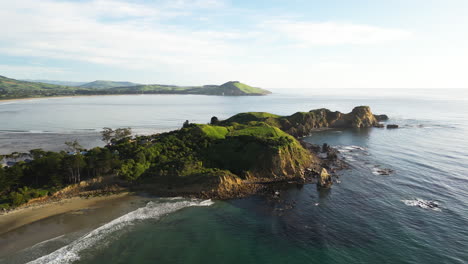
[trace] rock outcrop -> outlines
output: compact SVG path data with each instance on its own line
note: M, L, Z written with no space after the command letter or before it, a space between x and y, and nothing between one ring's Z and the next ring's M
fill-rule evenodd
M237 123L246 124L253 121L264 122L277 127L291 135L298 137L302 137L308 135L314 130L322 128L356 128L379 127L379 120L384 120L387 115L374 115L371 111L370 107L366 106L357 106L350 113L346 114L337 111L333 112L327 109L318 109L307 112L298 112L290 116L277 116L272 114L259 112L241 113L221 122L224 124Z
M319 176L319 178L317 182L317 187L320 188L327 189L325 188L330 188L333 183L331 176L325 168L323 168Z

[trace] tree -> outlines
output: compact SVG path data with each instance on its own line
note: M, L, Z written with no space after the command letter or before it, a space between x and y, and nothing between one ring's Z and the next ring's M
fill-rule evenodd
M0 194L1 194L9 188L9 185L4 168L0 165Z
M102 137L102 140L109 144L114 136L115 132L113 129L108 127L104 127L102 131L100 132Z
M183 124L183 128L186 128L190 126L190 124L189 120L186 120Z
M83 149L83 148L76 139L73 141L64 142L70 152L78 153L82 151Z
M211 119L210 123L211 125L215 125L219 124L219 119L215 116L214 115Z
M81 152L84 148L79 144L77 140L72 141L74 142L65 142L65 145L67 145L69 149L69 150L74 153L65 159L65 163L67 166L70 172L70 176L69 180L73 183L77 183L81 181L81 176L80 169L86 165L84 158Z
M115 136L114 134L115 140L117 140L118 141L131 136L132 132L131 128L129 127L125 128L119 128L115 130Z
M106 142L108 144L115 141L118 141L131 136L132 135L132 131L130 127L124 128L119 128L115 130L111 128L105 127L101 132L102 140Z

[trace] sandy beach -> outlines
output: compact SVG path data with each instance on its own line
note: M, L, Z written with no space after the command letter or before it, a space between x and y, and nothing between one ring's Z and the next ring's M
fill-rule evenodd
M120 193L120 194L92 197L88 198L76 197L69 198L58 201L50 202L42 204L34 204L27 207L17 209L7 213L0 215L0 235L25 225L30 224L39 220L56 215L77 210L93 207L101 207L106 205L106 202L124 200L130 193Z
M10 255L23 250L32 247L45 241L72 234L76 234L81 235L104 224L145 204L147 198L129 193L118 194L86 198L76 197L64 199L59 201L33 205L28 207L18 209L0 216L0 260L8 260Z

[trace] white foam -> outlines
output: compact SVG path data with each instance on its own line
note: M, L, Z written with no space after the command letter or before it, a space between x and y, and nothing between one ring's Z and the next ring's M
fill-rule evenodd
M71 263L80 259L79 254L82 251L95 245L100 242L113 232L120 230L129 225L132 225L135 221L149 219L158 219L162 216L179 210L183 208L194 206L209 206L214 203L210 200L185 200L173 202L166 202L160 203L150 202L145 206L113 220L110 222L94 230L74 241L70 244L59 249L47 255L41 257L28 263L35 264Z
M416 206L425 209L431 209L435 211L441 211L441 210L438 203L435 201L424 200L422 199L417 198L413 200L402 200L402 202L406 204L408 206Z
M380 175L379 171L381 170L381 169L377 167L378 168L372 168L372 173L375 175Z
M35 248L44 244L47 243L57 240L62 239L60 238L64 237L64 235L61 235L56 237L43 241L38 243L32 246L31 248Z
M349 146L339 146L338 149L340 152L349 152L354 150L358 150L365 151L366 149L360 146L351 145Z

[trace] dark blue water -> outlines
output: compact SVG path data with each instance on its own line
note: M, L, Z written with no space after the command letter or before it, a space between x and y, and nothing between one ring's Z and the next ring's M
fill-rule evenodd
M37 263L69 262L86 263L468 263L468 105L464 98L445 99L395 96L391 98L367 96L298 96L276 95L269 97L152 96L128 96L41 100L8 105L17 115L18 123L9 122L0 129L74 131L79 128L96 129L105 126L130 126L142 130L177 128L185 119L206 123L212 115L224 118L240 111L267 111L283 115L323 107L347 112L357 105L370 105L374 113L385 113L391 117L390 123L397 123L402 127L394 130L372 128L367 129L316 132L305 140L318 144L326 142L340 149L342 157L350 163L350 169L339 172L339 183L335 183L330 191L320 193L314 185L293 186L280 190L280 199L257 196L243 199L216 202L154 199L150 203L75 240L50 249ZM48 110L55 119L48 121L51 127L35 122L28 126L26 120L35 114L29 109ZM73 122L59 117L66 114L64 109L79 109ZM392 169L393 173L384 176L376 172L380 169ZM424 207L430 201L438 203L437 208ZM6 109L7 105L0 105L0 112ZM28 116L20 111L30 112Z

